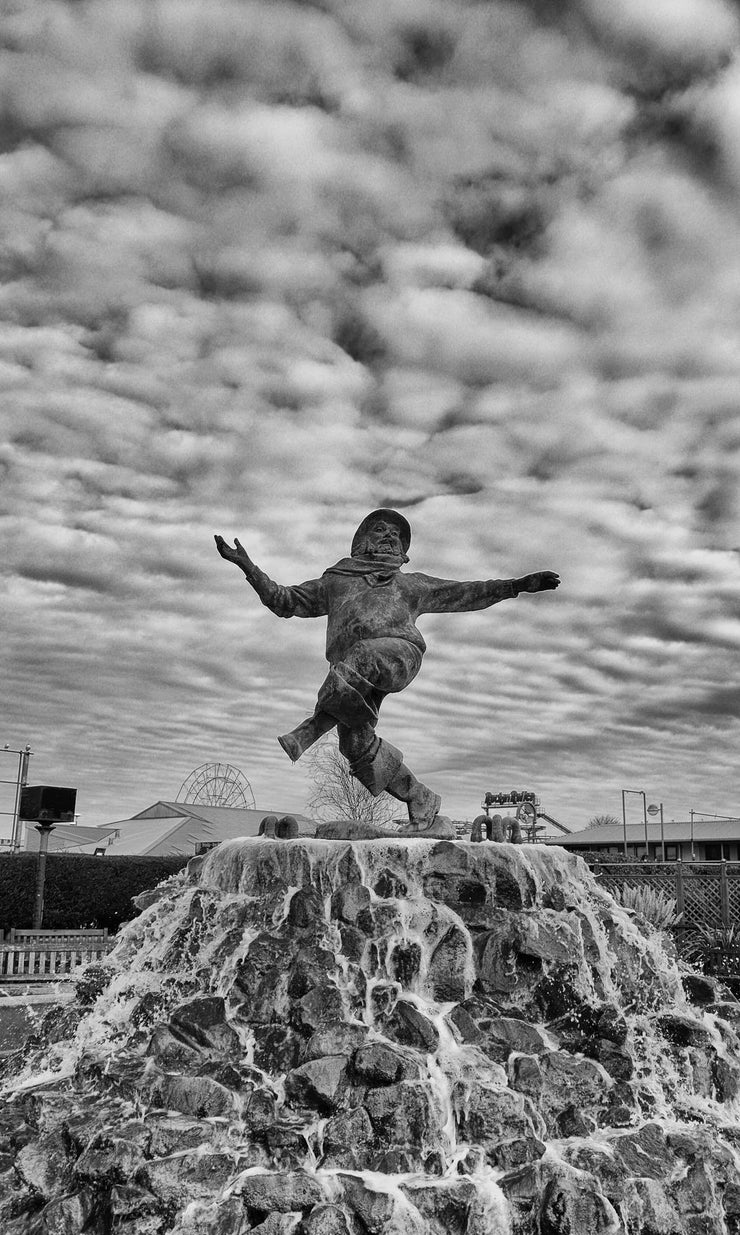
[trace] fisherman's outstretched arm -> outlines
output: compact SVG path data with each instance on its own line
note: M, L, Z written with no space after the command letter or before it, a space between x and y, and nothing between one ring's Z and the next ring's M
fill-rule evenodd
M215 539L217 549L222 558L238 566L265 606L278 616L286 618L293 617L317 617L327 614L324 580L320 579L311 580L296 586L284 586L275 582L253 562L237 538L233 547L220 536L216 534Z
M502 600L514 598L524 591L532 593L557 588L560 582L559 576L553 571L540 571L514 579L470 581L445 580L423 575L415 576L420 582L421 596L421 607L419 612L463 612L486 608Z

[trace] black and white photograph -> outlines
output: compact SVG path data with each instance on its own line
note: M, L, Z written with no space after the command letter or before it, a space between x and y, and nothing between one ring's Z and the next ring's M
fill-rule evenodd
M0 1235L740 1235L740 94L740 0L0 0Z

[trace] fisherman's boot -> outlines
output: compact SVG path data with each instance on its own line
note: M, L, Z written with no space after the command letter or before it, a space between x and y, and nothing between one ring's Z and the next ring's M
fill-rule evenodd
M332 729L338 723L334 717L323 711L317 711L289 733L279 736L277 740L292 762L297 762L304 753L321 737Z
M407 803L409 815L409 827L401 830L401 836L420 836L439 835L434 825L441 803L441 797L418 780L406 765L402 763L392 779L386 786L387 792L397 799ZM445 829L441 834L446 836L450 833Z

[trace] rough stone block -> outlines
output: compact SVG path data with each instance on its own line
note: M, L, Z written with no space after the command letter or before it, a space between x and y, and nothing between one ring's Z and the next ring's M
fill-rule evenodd
M374 1041L362 1046L355 1054L353 1063L356 1073L371 1086L378 1086L391 1084L407 1076L413 1065L401 1053L385 1043Z
M43 1235L78 1235L85 1227L92 1215L94 1207L93 1193L87 1189L83 1189L73 1194L51 1200L41 1211L40 1218Z
M342 1185L344 1201L348 1208L359 1217L366 1231L373 1235L383 1235L393 1217L395 1207L393 1198L386 1193L370 1189L363 1181L350 1175L340 1175L339 1179Z
M470 992L466 986L470 964L470 951L469 938L459 927L451 926L435 948L430 959L427 980L427 985L435 999L441 1002L462 1002Z
M225 1002L222 997L209 996L195 998L175 1008L170 1017L170 1028L198 1046L217 1051L223 1054L232 1054L240 1052L241 1046L237 1032L226 1020Z
M257 1066L269 1072L282 1073L298 1065L301 1060L304 1047L304 1039L292 1028L284 1024L255 1025L254 1030L255 1043L254 1058Z
M408 895L408 885L402 873L385 866L377 876L373 888L376 895L382 899L391 898L395 899L404 898Z
M342 1016L343 1010L341 995L337 987L328 981L315 987L294 1004L291 1013L291 1022L304 1036L309 1037L325 1023L334 1022Z
M352 1235L345 1213L339 1206L328 1204L315 1207L304 1219L299 1229L298 1235Z
M401 1184L401 1190L415 1208L429 1224L433 1235L468 1235L471 1208L477 1195L474 1185L468 1181L460 1179L452 1179L439 1185L431 1186L427 1184Z
M331 916L356 927L359 919L366 915L371 903L370 891L364 885L355 883L342 886L335 891L331 899Z
M203 1144L210 1144L217 1133L214 1125L204 1120L196 1120L182 1116L168 1115L160 1113L147 1116L146 1123L151 1132L150 1151L154 1157L165 1156L177 1150L193 1149Z
M485 1022L485 1028L481 1027L487 1039L495 1042L506 1048L506 1055L516 1052L532 1055L543 1054L551 1049L551 1044L547 1034L540 1025L534 1025L517 1017L496 1017Z
M653 1179L663 1179L671 1174L676 1164L676 1158L669 1146L663 1129L656 1123L647 1123L636 1131L620 1135L614 1138L611 1143L614 1153L630 1175Z
M678 1047L687 1047L692 1046L705 1047L709 1040L709 1034L707 1029L701 1022L690 1017L674 1013L665 1013L656 1017L656 1026L659 1032L670 1042Z
M619 1216L609 1201L600 1191L595 1181L571 1173L559 1174L548 1182L543 1195L539 1216L539 1235L616 1235L622 1228Z
M429 1053L436 1051L439 1043L439 1034L433 1024L414 1005L403 999L399 999L385 1025L385 1031L389 1037L402 1044Z
M292 1001L299 998L318 986L326 983L334 968L335 960L333 952L315 943L300 948L291 959L288 993Z
M551 910L539 909L520 914L514 920L516 928L515 945L518 953L552 963L571 963L582 954L582 940L576 922L569 921L568 917Z
M42 1196L48 1199L71 1188L71 1167L69 1150L62 1130L44 1135L38 1142L32 1142L22 1147L17 1156L15 1164L21 1179Z
M235 1156L229 1152L207 1152L190 1151L150 1160L146 1166L146 1176L148 1187L164 1204L182 1203L182 1199L207 1198L219 1192L235 1174L251 1165L251 1158L247 1156Z
M316 1059L301 1065L286 1075L285 1082L286 1098L294 1103L315 1106L325 1113L335 1109L343 1089L347 1071L348 1059L346 1055L335 1055Z
M472 1044L481 1042L484 1035L466 1008L458 1005L449 1012L445 1020L452 1027L459 1041Z
M184 1042L180 1036L176 1036L166 1024L161 1024L156 1026L150 1038L147 1053L156 1059L162 1069L172 1071L194 1071L199 1067L203 1057L202 1050L192 1042Z
M131 1182L144 1165L145 1158L141 1146L112 1134L101 1133L93 1139L88 1147L78 1158L74 1166L74 1172L80 1179L123 1183Z
M262 1137L269 1153L267 1163L258 1162L258 1165L267 1165L271 1168L289 1171L303 1169L307 1164L309 1143L307 1131L292 1123L277 1122L265 1130Z
M284 1213L303 1211L323 1203L327 1199L319 1182L314 1176L302 1171L293 1172L269 1172L248 1174L241 1179L237 1185L245 1207L265 1214L273 1212Z
M217 1081L207 1076L181 1076L173 1075L165 1078L162 1087L162 1101L165 1106L185 1114L203 1118L215 1116L225 1116L233 1114L237 1103L236 1094Z
M250 1235L295 1235L296 1225L300 1220L302 1211L297 1211L293 1213L272 1213L265 1220L250 1228Z
M469 1086L458 1085L453 1092L453 1106L456 1112L459 1138L483 1147L487 1153L495 1149L500 1141L516 1136L524 1137L534 1135L534 1129L525 1109L524 1097L510 1089L483 1082L474 1082Z
M115 1184L110 1191L110 1209L112 1217L117 1220L123 1217L138 1217L144 1214L158 1212L160 1208L158 1199L149 1190L139 1186L130 1184Z
M297 889L291 897L287 917L288 925L293 929L298 931L311 929L324 920L324 899L316 888L310 886Z
M415 1146L428 1145L439 1136L439 1114L432 1101L429 1088L421 1082L403 1082L369 1091L365 1099L365 1106L378 1140L386 1146Z
M343 1112L328 1120L324 1128L323 1141L324 1154L321 1165L327 1169L338 1169L361 1171L372 1168L374 1164L376 1154L374 1129L367 1112L362 1106L349 1112Z
M318 1059L330 1055L351 1055L364 1044L369 1031L366 1025L337 1020L322 1025L311 1037L306 1044L303 1055L306 1060Z

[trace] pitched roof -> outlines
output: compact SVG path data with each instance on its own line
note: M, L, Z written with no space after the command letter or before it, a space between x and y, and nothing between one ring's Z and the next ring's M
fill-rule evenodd
M216 824L241 818L246 825L259 824L266 816L274 814L279 816L290 813L300 823L311 823L307 816L295 812L236 808L212 805L164 800L159 800L151 806L132 817L136 819L147 818L159 818L166 815L175 816L188 816Z
M110 840L97 842L106 845L106 855L131 854L155 856L193 856L196 845L258 835L261 822L266 816L277 812L242 809L160 800L132 817L117 821L100 829ZM314 835L315 824L304 815L295 814L301 836ZM92 852L93 845L87 845L82 851Z
M58 824L50 831L48 846L50 852L75 852L92 851L92 848L106 844L107 838L114 829L110 824L98 827ZM25 847L27 851L38 851L40 839L38 832L30 825L26 828Z
M690 842L693 836L694 841L704 842L740 840L740 818L732 820L694 820L693 825L688 821L664 821L663 830L664 839L669 843ZM545 842L559 845L566 848L599 848L606 845L620 845L624 843L625 831L622 822L589 827L565 837L560 837L554 840L547 838ZM626 825L627 844L645 844L645 828L644 823ZM648 842L661 843L661 823L651 819L647 825Z
M142 820L136 817L118 822L113 830L105 849L106 855L114 856L125 854L133 854L142 856L181 855L193 856L194 847L182 848L176 843L174 848L166 843L170 838L175 841L175 835L183 824L190 822L189 816L167 816Z

